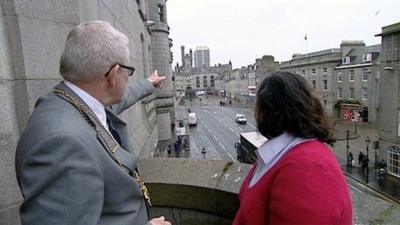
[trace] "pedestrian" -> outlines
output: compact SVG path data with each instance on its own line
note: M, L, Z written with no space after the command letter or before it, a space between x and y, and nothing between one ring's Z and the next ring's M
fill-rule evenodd
M128 82L128 77L134 73L135 68L131 66L129 38L105 21L90 21L79 24L68 35L61 57L59 70L63 80L47 95L39 99L17 146L16 155L16 173L19 186L24 199L20 208L21 225L90 224L138 224L167 225L171 224L162 217L149 220L147 210L151 203L148 191L137 171L135 154L130 143L126 124L116 116L153 92L156 86L160 88L165 77L160 77L156 71L147 78L133 82Z
M358 163L360 167L361 165L361 164L365 156L360 150L358 157Z
M383 159L379 162L378 166L380 169L384 169L386 172L387 165L386 161Z
M205 159L206 155L206 151L205 147L203 147L201 152L203 156L203 159Z
M368 156L364 156L362 159L361 166L363 174L364 174L367 168L369 163L369 159Z
M179 147L180 145L178 141L177 140L174 144L175 153L176 152L178 152L179 151Z
M351 169L353 161L353 156L352 152L349 152L347 159L347 164Z
M336 224L351 225L353 220L351 199L346 181L334 155L325 143L332 144L335 140L332 126L328 116L324 111L320 98L309 85L305 78L299 75L288 72L275 72L265 78L258 87L254 116L259 132L268 139L256 151L258 159L249 172L243 182L239 194L240 206L234 219L233 225L247 225L262 224L266 225L279 224L318 224L331 225Z
M169 157L171 154L171 144L168 144L168 148L167 151Z

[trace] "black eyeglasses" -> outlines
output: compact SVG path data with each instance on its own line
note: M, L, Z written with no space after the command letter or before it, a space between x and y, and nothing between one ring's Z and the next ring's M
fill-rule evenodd
M128 76L132 76L135 70L135 68L133 67L128 66L117 63L117 64L112 65L109 70L108 70L104 76L105 77L107 77L111 71L114 66L118 65L123 68L128 70Z

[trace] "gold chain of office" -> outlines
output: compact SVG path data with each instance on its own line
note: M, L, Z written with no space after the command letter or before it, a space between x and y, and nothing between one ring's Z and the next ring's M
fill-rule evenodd
M95 129L102 139L105 140L104 133L102 132L98 132L95 124L91 119L89 115L90 115L90 113L86 107L82 105L82 103L73 96L66 92L62 90L56 88L55 90L54 88L54 93L61 97L73 105L90 125L91 126ZM92 117L97 123L101 125L100 127L104 130L115 143L114 147L110 146L106 140L106 142L108 146L111 151L112 158L113 158L124 172L127 172L124 168L124 166L117 155L116 154L117 149L118 151L119 144L115 139L100 122L96 116L92 116ZM149 206L151 206L150 194L142 179L138 173L137 171L133 171L133 175L135 179L138 183L141 191Z

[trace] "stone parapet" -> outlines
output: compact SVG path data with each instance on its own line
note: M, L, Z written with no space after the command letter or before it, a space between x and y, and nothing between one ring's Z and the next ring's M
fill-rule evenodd
M227 161L159 158L154 158L150 159L141 159L138 164L142 175L149 189L153 205L150 212L154 216L163 215L174 224L185 224L189 225L194 224L231 224L239 205L237 194L244 179L250 167L249 164L234 163Z

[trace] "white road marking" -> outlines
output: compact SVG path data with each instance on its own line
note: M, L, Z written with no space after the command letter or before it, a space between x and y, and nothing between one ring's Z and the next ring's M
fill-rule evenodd
M226 149L219 141L209 127L202 121L201 122L208 131L214 138L219 144L223 149L224 152L228 154L231 159L236 162L237 161ZM219 155L215 149L216 154L219 156ZM210 113L213 117L215 115L213 115ZM226 126L225 123L224 126ZM240 127L239 128L242 130Z
M256 129L256 128L253 124L249 123L247 124L249 125L253 128Z
M363 193L361 190L351 185L349 185L350 187L351 188L360 193Z
M214 139L218 141L217 137L212 133L210 132L214 138Z

